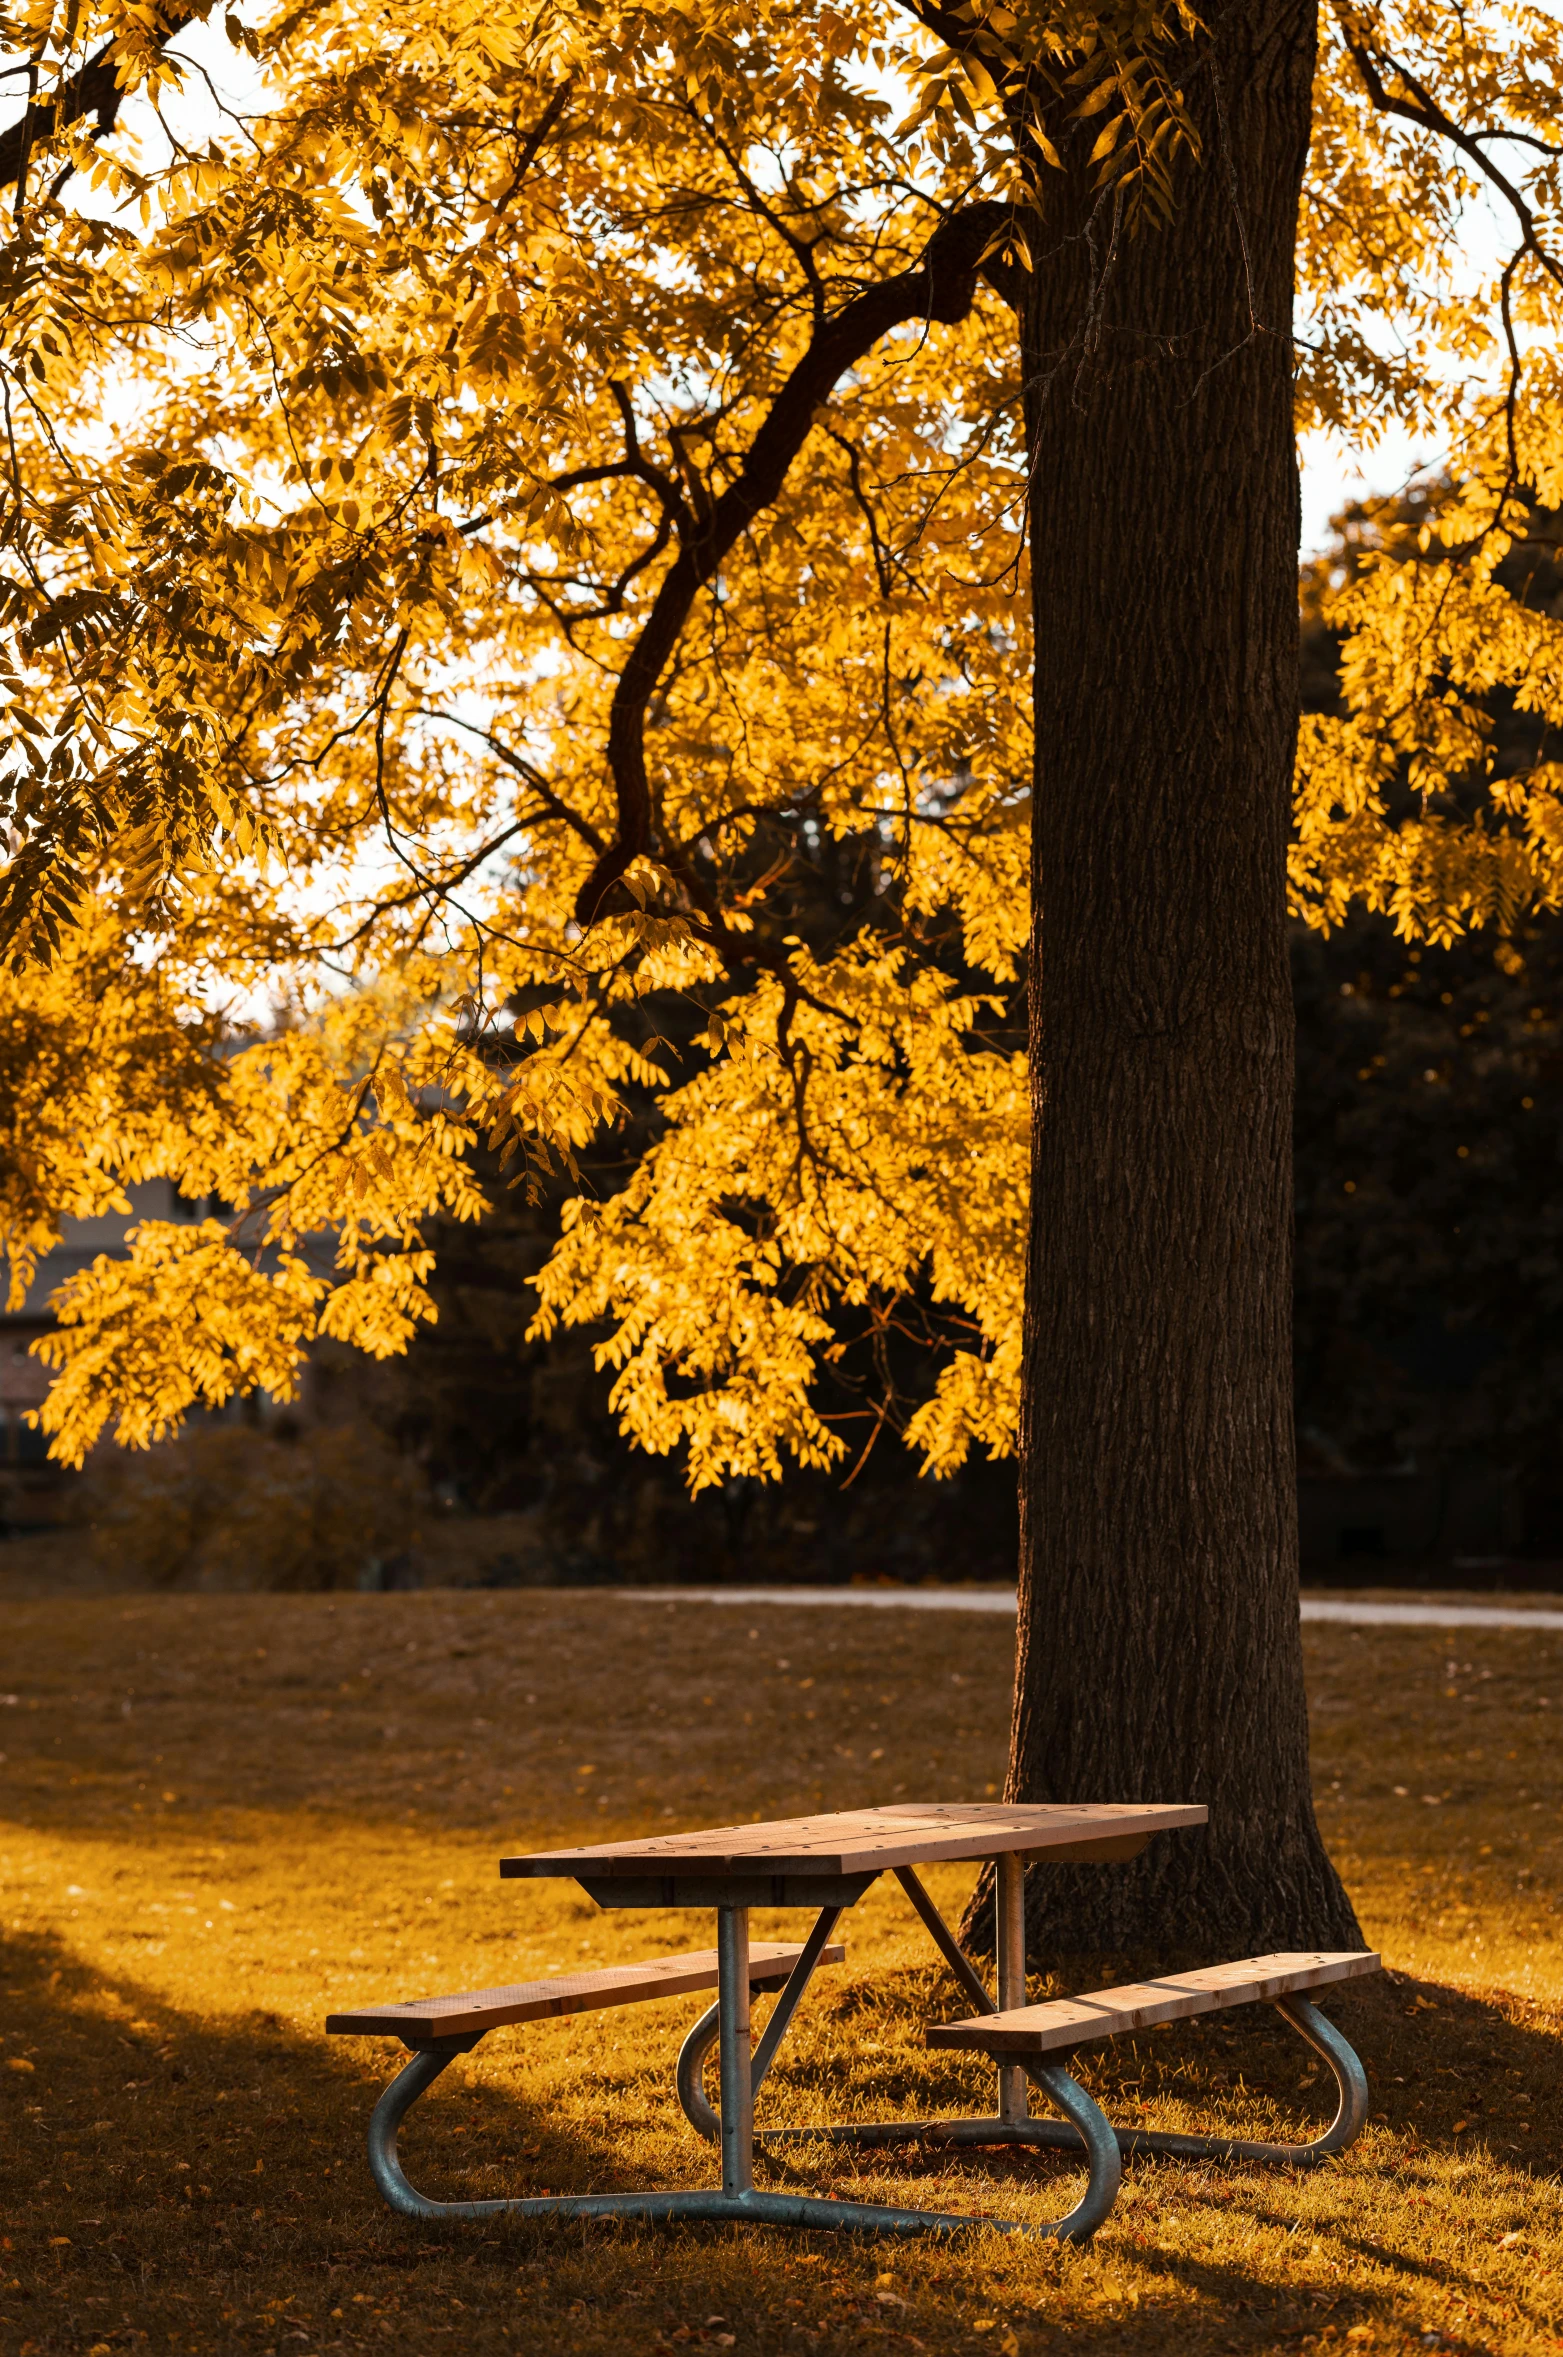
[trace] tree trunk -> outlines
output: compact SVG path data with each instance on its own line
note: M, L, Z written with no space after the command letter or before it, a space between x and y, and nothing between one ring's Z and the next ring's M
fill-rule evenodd
M1108 211L1092 215L1082 155L1100 120L1069 132L1065 173L1045 173L1047 206L1023 328L1028 390L1037 701L1031 1052L1035 1118L1022 1448L1019 1652L1009 1796L1030 1801L1157 1799L1206 1803L1208 1831L1159 1837L1130 1865L1033 1870L1027 1902L1033 1954L1135 1952L1220 1958L1300 1945L1361 1946L1353 1910L1322 1846L1311 1805L1300 1636L1290 1354L1292 1019L1285 940L1284 860L1298 704L1298 489L1291 403L1293 257L1315 44L1314 0L1233 0L1186 83L1205 157L1179 169L1173 220L1115 237Z

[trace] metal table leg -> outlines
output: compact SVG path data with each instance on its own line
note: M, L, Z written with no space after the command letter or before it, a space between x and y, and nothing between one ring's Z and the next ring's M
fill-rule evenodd
M756 2097L817 1965L819 1957L834 1935L843 1909L828 1907L822 1910L779 1997L751 2059L751 2095ZM720 2117L707 2098L703 2075L712 2043L718 2038L721 2018L719 2003L700 2016L685 2038L677 2065L676 2086L682 2110L698 2134L714 2143L720 2139Z
M721 2095L721 2150L724 2193L736 2199L748 2192L753 2186L753 2097L748 1960L748 1910L724 1906L718 1910L718 1956L719 2072Z
M1023 1862L1011 1853L996 1860L995 1895L998 2011L1023 2008L1026 2002L1026 1970ZM1009 2126L1027 2117L1026 2073L1023 2066L1004 2064L998 2065L998 2118Z

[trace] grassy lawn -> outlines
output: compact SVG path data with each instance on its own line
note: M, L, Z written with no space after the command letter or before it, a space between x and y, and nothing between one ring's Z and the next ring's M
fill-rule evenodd
M400 2048L322 2038L327 2008L707 1944L708 1918L599 1912L567 1886L499 1883L500 1850L891 1798L983 1798L1002 1776L1013 1634L1004 1618L666 1604L620 1594L447 1592L383 1597L124 1596L6 1603L0 1692L0 2357L118 2357L118 2352L613 2351L1045 2352L1563 2350L1563 1851L1555 1718L1563 1715L1563 1632L1310 1629L1307 1636L1319 1801L1328 1836L1393 1978L1341 1993L1331 2007L1367 2058L1376 2117L1352 2155L1315 2176L1132 2162L1115 2215L1088 2252L977 2235L963 2245L883 2247L734 2229L413 2228L382 2209L362 2160L366 2115ZM414 2181L446 2194L709 2182L714 2158L684 2127L669 2085L677 2043L703 1998L499 2033L445 2078L403 2135ZM822 1976L762 2100L771 2119L981 2104L982 2073L922 2046L921 2023L952 1999L893 1883L846 1918L847 1965ZM1266 2009L1120 2043L1081 2070L1121 2120L1296 2136L1318 2115L1310 2058ZM792 2162L796 2182L858 2196L1045 2219L1069 2207L1080 2179L1063 2157L929 2154ZM968 1869L928 1877L949 1912L961 1905ZM757 1936L801 1937L800 1916L755 1919Z

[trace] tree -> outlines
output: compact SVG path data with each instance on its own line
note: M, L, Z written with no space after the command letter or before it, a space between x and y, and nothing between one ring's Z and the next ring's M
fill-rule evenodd
M1356 1922L1313 1827L1299 1640L1289 1334L1291 1017L1284 868L1297 717L1296 486L1289 330L1296 230L1315 74L1312 9L1285 0L1235 12L1192 104L1203 145L1227 166L1191 177L1158 235L1131 239L1108 273L1092 175L1081 157L1027 313L1038 734L1033 857L1033 1148L1022 1454L1021 1635L1012 1785L1035 1797L1185 1791L1215 1804L1202 1842L1158 1845L1093 1898L1087 1873L1048 1879L1031 1903L1053 1945L1147 1947L1170 1921L1251 1954L1308 1939L1350 1945ZM1084 140L1065 116L1054 141Z
M69 1454L133 1391L132 1437L147 1437L189 1404L200 1306L224 1253L284 1241L351 1189L347 1236L416 1315L431 1179L477 1134L572 1152L622 1092L669 1082L627 1011L651 993L693 994L712 1070L675 1097L692 1194L673 1171L658 1282L667 1305L626 1392L642 1438L694 1442L697 1480L843 1453L806 1398L828 1297L893 1299L938 1237L941 1284L995 1328L1015 1301L1014 1253L988 1250L970 1215L1012 1230L1020 1074L1012 1051L964 1053L983 1010L982 971L1010 975L1022 931L1024 684L1013 672L1009 587L947 581L952 553L1014 560L1016 458L1009 314L973 304L1009 214L994 200L947 208L898 184L883 102L851 89L784 10L738 60L755 84L741 123L691 100L693 66L738 80L733 44L671 51L637 18L616 51L599 20L568 55L484 17L390 52L347 11L275 60L290 82L248 169L178 157L155 196L168 215L148 251L55 207L48 233L100 263L69 282L78 309L27 347L53 397L20 413L16 548L51 574L15 588L20 651L49 707L48 755L26 749L42 727L19 692L12 719L20 841L7 905L19 953L69 936L93 890L160 945L165 977L189 964L241 991L280 974L300 995L278 1034L340 1072L334 1135L315 1124L291 1163L292 1101L264 1139L236 1114L228 1165L207 1170L220 1122L179 1175L237 1208L233 1236L142 1233L129 1261L71 1295L56 1352L88 1378L58 1387L47 1420ZM929 937L923 960L864 926L818 963L791 949L799 860L757 861L769 813L901 864L897 898ZM166 1289L169 1254L193 1261L162 1391L119 1383L128 1302ZM70 443L98 432L100 373L113 366L147 382L136 440L108 468ZM274 1324L272 1363L303 1346L310 1310L268 1269L244 1273L246 1315ZM703 1394L671 1398L652 1364L656 1351L707 1353ZM815 407L848 367L828 435L810 436ZM976 427L961 447L949 401L965 382ZM929 1102L904 1086L904 1065L943 1075ZM168 338L198 320L202 374ZM208 1398L235 1369L213 1336ZM750 1223L705 1214L726 1198L758 1207ZM568 1299L585 1316L595 1276L583 1264ZM818 185L786 159L807 131ZM785 1260L820 1273L779 1297ZM786 1202L802 1119L806 1183ZM116 193L120 168L82 159ZM640 854L654 807L658 861Z
M154 95L175 80L182 15L32 21L3 317L12 462L4 529L11 952L76 1021L89 934L189 1009L279 1002L255 1046L206 1053L203 1111L160 1140L132 1106L50 1166L53 1198L160 1157L233 1219L140 1234L67 1294L46 1424L71 1455L115 1412L132 1440L249 1381L278 1387L318 1331L392 1351L428 1310L426 1219L477 1210L473 1146L552 1167L637 1091L657 1101L650 1142L617 1195L577 1198L542 1282L541 1321L603 1322L624 1428L651 1449L685 1449L694 1483L847 1459L818 1383L847 1319L893 1334L918 1295L952 1319L904 1432L936 1473L1024 1431L1026 1613L1013 1781L1028 1796L1155 1790L1211 1800L1209 1840L1034 1901L1039 1927L1082 1946L1133 1943L1175 1911L1243 1944L1351 1935L1305 1795L1286 1363L1289 1053L1284 896L1325 926L1357 899L1436 939L1559 897L1559 778L1544 760L1490 782L1487 700L1498 682L1550 715L1563 699L1556 621L1499 574L1531 499L1557 500L1557 100L1550 23L1526 9L1339 11L1316 62L1312 0L1249 0L1209 21L1175 4L543 10L426 0L396 27L340 1L231 29L265 67L264 104L154 167L108 119L104 72ZM1332 594L1346 707L1303 732L1290 850L1285 801L1297 720L1294 415L1306 422L1422 421L1452 445L1456 487L1414 565L1392 544ZM851 930L811 942L796 922L800 867L827 838L875 862L887 885ZM1491 192L1514 234L1490 272L1452 272L1465 211ZM1036 622L1037 877L1027 893L1032 674L1021 582L1024 505ZM333 1223L341 1281L310 1282L296 1239ZM692 1014L672 1047L627 1017L672 995ZM139 383L132 422L105 436L108 378ZM1030 1059L1008 1030L1029 941ZM1294 277L1311 305L1292 377Z

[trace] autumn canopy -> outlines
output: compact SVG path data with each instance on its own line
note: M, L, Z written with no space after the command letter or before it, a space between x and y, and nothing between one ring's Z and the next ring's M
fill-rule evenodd
M506 1178L566 1163L634 1096L661 1109L623 1192L580 1191L541 1285L540 1320L604 1321L626 1431L706 1481L846 1456L816 1380L845 1313L888 1320L913 1293L947 1313L947 1340L906 1433L936 1471L1013 1444L1019 1407L1030 1096L1016 997L1028 947L1033 718L1026 543L1028 456L1017 312L1072 238L1106 257L1152 247L1201 181L1236 210L1261 202L1223 151L1220 20L1162 0L617 6L617 0L346 0L275 9L37 3L7 15L16 119L0 151L14 214L0 260L0 790L11 860L0 884L0 1220L18 1288L60 1227L155 1174L217 1207L201 1222L143 1225L63 1298L45 1427L73 1462L107 1425L137 1443L248 1387L287 1395L317 1334L392 1354L426 1315L430 1214L481 1215L474 1149L508 1155ZM1299 748L1290 875L1295 910L1328 925L1356 899L1435 939L1563 899L1563 765L1487 780L1490 693L1563 723L1563 628L1494 577L1539 507L1563 505L1557 23L1543 8L1400 0L1323 15L1297 261L1296 422L1362 445L1393 420L1448 457L1431 524L1340 587L1347 717L1309 722ZM1240 282L1222 372L1277 329ZM1084 231L1060 199L1064 184L1090 190Z

